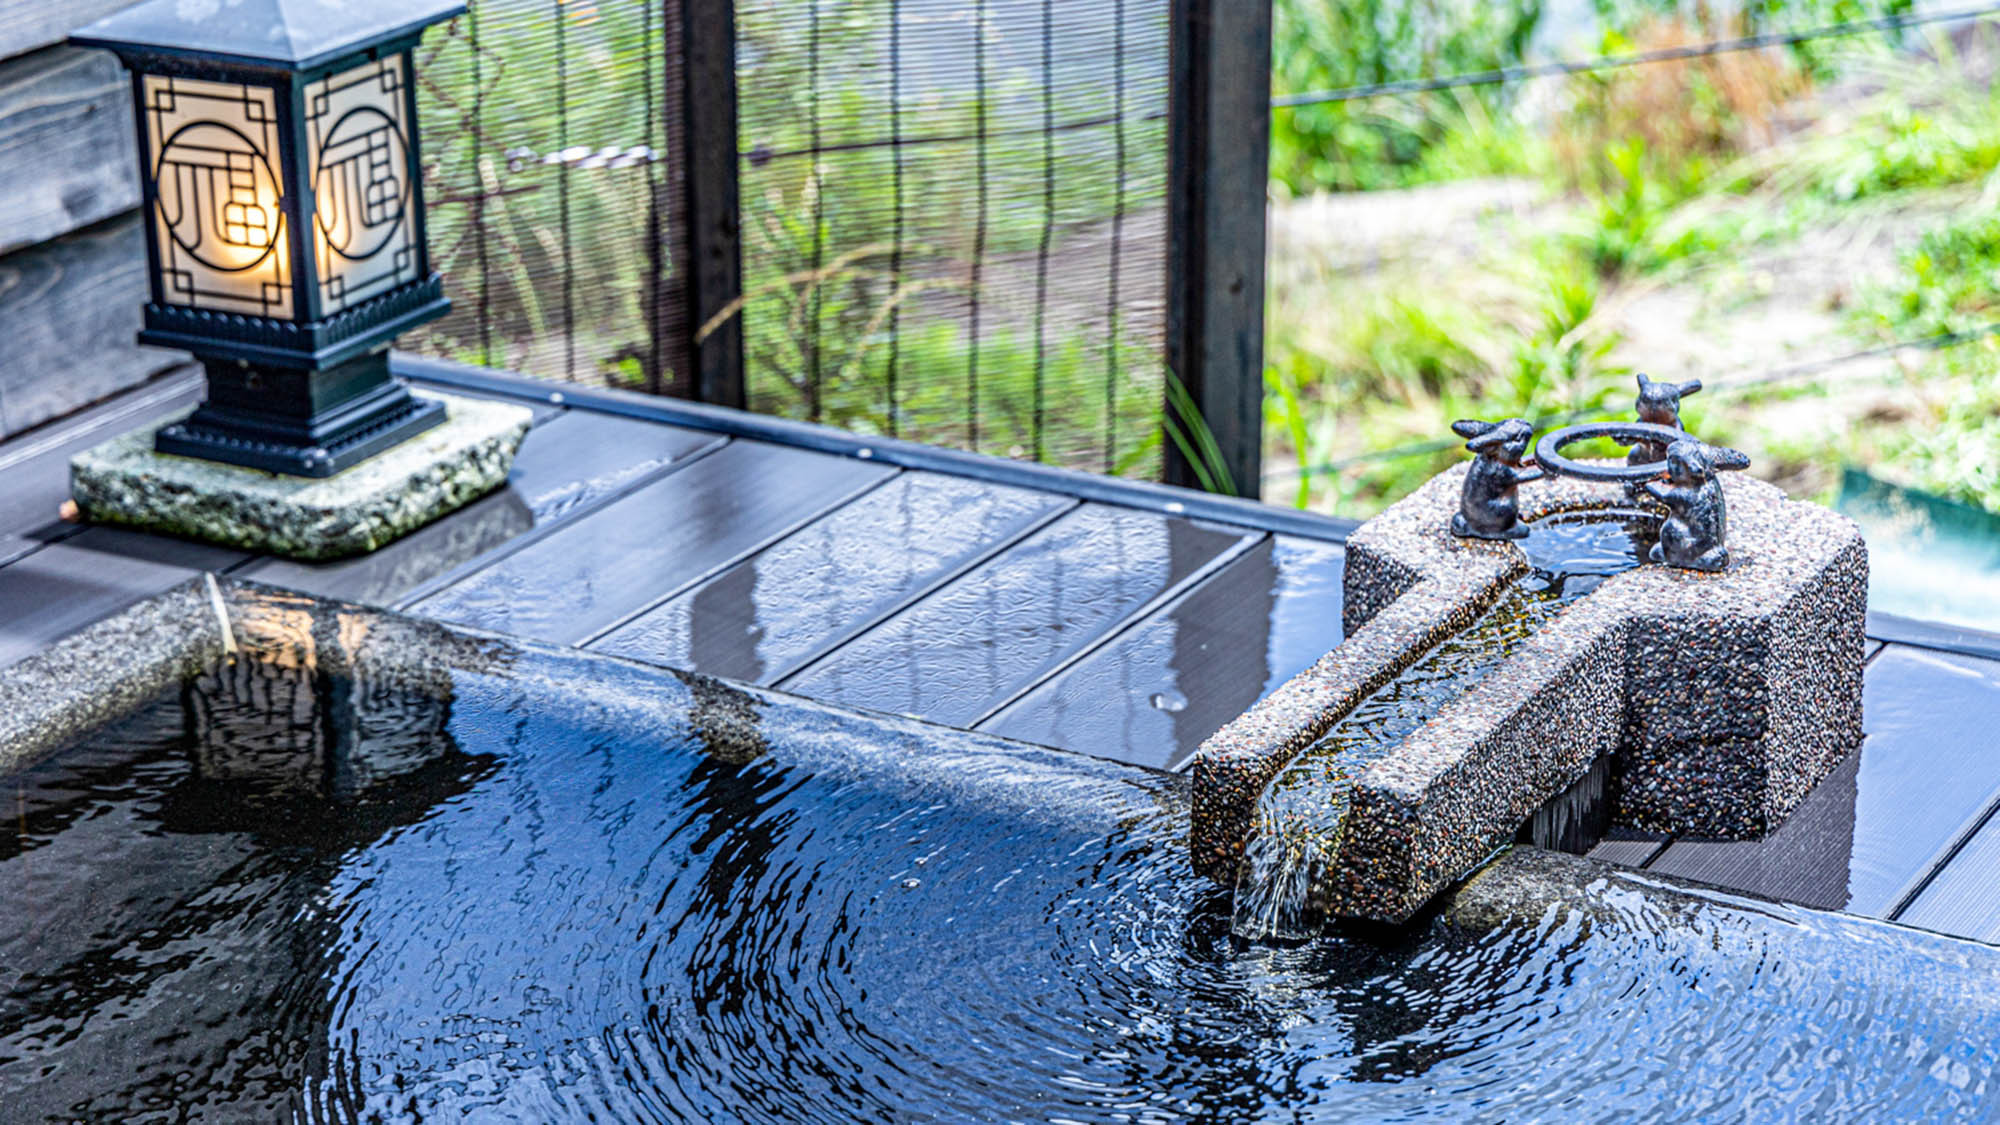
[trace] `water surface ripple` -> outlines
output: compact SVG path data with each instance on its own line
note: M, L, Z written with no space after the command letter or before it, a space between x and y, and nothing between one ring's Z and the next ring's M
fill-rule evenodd
M16 826L0 846L0 1076L7 1120L608 1121L1059 1121L1535 1119L1974 1118L1988 1108L2000 1032L1995 950L1854 920L1724 903L1691 916L1659 914L1630 878L1597 889L1616 921L1549 915L1537 925L1472 935L1431 920L1401 935L1332 934L1291 949L1244 947L1230 938L1227 903L1188 870L1179 780L1105 763L886 734L867 749L864 725L800 741L769 715L770 751L746 763L705 754L698 714L674 738L638 737L628 723L564 714L509 682L460 675L432 757L413 772L339 799L223 782L215 753L190 752L177 700L18 779Z

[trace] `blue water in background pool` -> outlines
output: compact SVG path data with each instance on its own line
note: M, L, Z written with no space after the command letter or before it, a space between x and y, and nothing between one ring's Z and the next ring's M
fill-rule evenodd
M2000 1028L1995 950L1870 923L1748 904L1668 917L1620 877L1600 889L1625 922L1593 926L1575 917L1475 936L1428 920L1403 933L1334 934L1292 949L1246 948L1229 939L1227 899L1188 871L1180 781L1122 766L855 721L833 726L611 668L683 715L642 730L617 711L487 675L457 674L436 713L324 684L312 712L276 707L269 737L235 727L231 739L272 761L333 723L434 731L387 780L271 786L226 774L227 760L192 744L216 708L174 698L12 780L0 859L0 1118L30 1120L688 1121L1661 1120L1977 1118L1991 1113ZM716 707L770 734L760 756L708 753Z

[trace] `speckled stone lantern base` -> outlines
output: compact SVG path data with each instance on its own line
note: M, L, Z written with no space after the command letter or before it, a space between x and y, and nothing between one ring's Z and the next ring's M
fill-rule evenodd
M1616 575L1560 613L1494 672L1448 703L1395 749L1347 783L1348 812L1321 843L1329 856L1315 894L1335 915L1401 922L1507 840L1534 810L1580 777L1600 755L1613 754L1613 821L1637 828L1701 837L1753 838L1773 829L1860 740L1868 554L1853 522L1753 479L1728 477L1732 566L1719 574L1646 566ZM1357 530L1349 542L1345 580L1347 641L1205 742L1193 760L1192 852L1198 869L1232 881L1260 794L1284 766L1364 698L1483 611L1529 563L1514 543L1458 539L1447 532L1465 469L1460 465ZM1525 518L1626 506L1621 486L1557 479L1526 485L1519 492Z
M71 462L71 492L82 516L93 522L123 525L302 559L329 559L370 552L502 486L533 416L526 407L473 398L425 394L447 403L447 421L330 478L301 478L155 452L152 429L133 432L77 455Z

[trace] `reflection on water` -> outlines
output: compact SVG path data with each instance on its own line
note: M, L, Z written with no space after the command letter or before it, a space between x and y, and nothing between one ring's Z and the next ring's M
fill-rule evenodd
M1629 920L1587 928L1568 919L1476 936L1433 925L1398 936L1330 936L1293 948L1238 948L1225 903L1188 869L1179 780L1111 764L853 724L816 732L741 693L660 684L655 695L685 705L681 718L646 729L594 704L565 710L520 682L459 673L441 710L320 680L304 712L263 673L209 677L195 692L272 699L267 736L253 737L249 706L230 709L233 746L273 747L357 727L403 730L427 749L363 787L204 777L214 751L193 745L218 700L173 698L14 782L15 826L0 845L0 1077L9 1119L770 1121L1529 1118L1584 1105L1594 1114L1734 1118L1749 1110L1904 1120L1978 1113L2000 1046L1991 950L1837 919L1727 911L1667 920L1615 879L1606 891Z
M1386 756L1447 704L1495 670L1563 607L1595 589L1608 576L1637 566L1643 525L1600 519L1536 522L1521 545L1533 568L1467 628L1441 642L1394 679L1366 697L1285 767L1261 796L1239 870L1234 906L1233 931L1244 940L1300 941L1319 932L1325 923L1326 905L1315 896L1339 839L1354 783L1368 766Z

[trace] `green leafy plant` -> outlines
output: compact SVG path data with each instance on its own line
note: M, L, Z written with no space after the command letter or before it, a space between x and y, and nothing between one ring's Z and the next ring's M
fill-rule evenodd
M1280 95L1409 78L1484 70L1519 63L1542 17L1542 0L1281 0L1274 13L1273 88ZM1473 122L1490 124L1508 96L1500 87L1428 96L1325 103L1279 110L1274 114L1271 137L1273 186L1289 195L1318 190L1354 190L1406 184L1424 179L1426 158ZM1466 151L1462 146L1455 158L1439 161L1464 168Z

